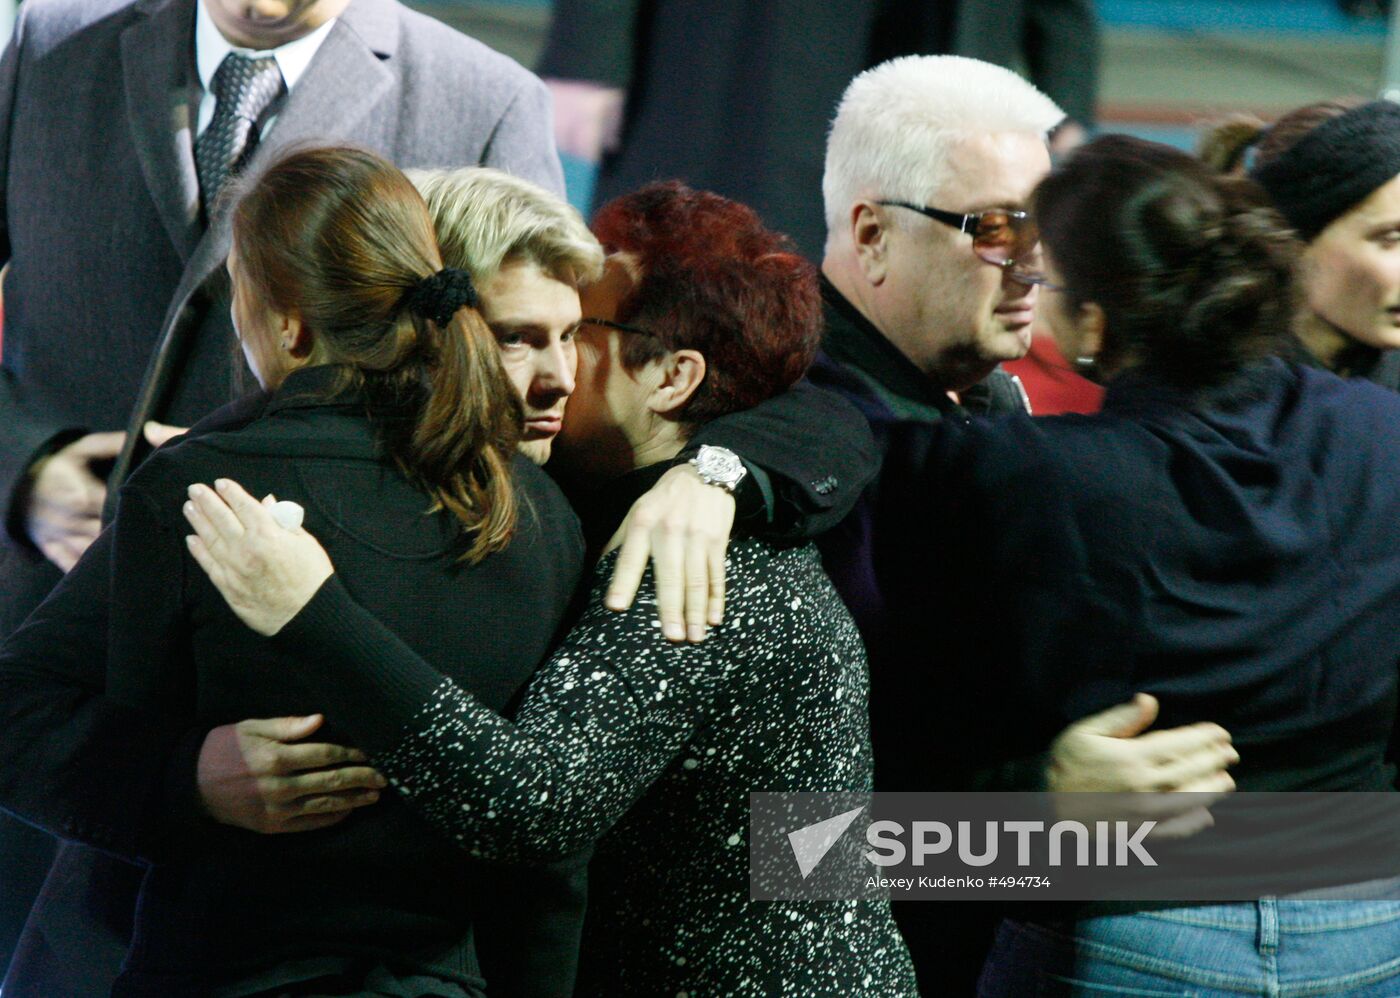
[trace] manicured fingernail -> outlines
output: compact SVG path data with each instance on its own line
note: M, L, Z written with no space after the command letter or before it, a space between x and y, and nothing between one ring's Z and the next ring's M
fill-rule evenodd
M197 484L192 484L188 487L187 492L188 496L193 499L197 497L201 486Z
M624 603L621 598L610 593L605 596L604 604L607 609L618 611L625 609Z
M684 627L678 623L667 623L663 625L663 634L668 640L679 641L686 639L686 632Z
M193 502L186 501L182 507L182 511L186 517L191 517L194 510L194 506Z
M383 775L377 774L376 775L373 782L375 786L382 788L388 785L387 779Z
M230 484L228 480L220 478L215 481L215 487L219 492L223 492L227 490Z
M704 626L700 625L690 625L687 629L687 639L692 642L699 642L703 641L706 635L706 630Z

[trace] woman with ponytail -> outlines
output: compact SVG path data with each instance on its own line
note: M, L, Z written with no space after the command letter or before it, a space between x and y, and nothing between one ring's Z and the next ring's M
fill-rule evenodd
M295 515L277 530L314 530L334 557L341 582L409 645L495 710L505 711L550 648L582 572L583 545L575 516L545 473L515 452L521 429L520 401L502 371L498 347L479 314L471 274L444 267L425 203L402 173L372 153L332 148L294 152L256 178L235 208L229 265L234 321L241 347L265 393L224 411L145 462L122 489L115 522L4 652L5 708L16 730L37 738L1 738L8 773L33 761L84 785L36 793L30 820L146 865L132 944L114 994L163 998L272 995L480 996L489 959L497 994L568 995L581 919L580 866L520 873L529 897L512 897L504 873L470 859L392 794L344 819L384 786L329 711L299 682L305 675L277 645L242 626L201 572L185 540L190 483L237 478ZM307 784L261 814L270 831L310 830L298 835L252 835L204 812L193 779L246 783L246 773L207 771L212 759L240 757L200 749L209 729L223 729L246 753L284 738ZM338 691L391 740L429 693L371 668L339 679ZM107 615L107 648L86 689L55 695L36 663L65 658L64 629L79 633L100 609ZM483 924L492 929L495 950L476 955ZM321 709L325 720L283 731Z
M1236 118L1219 125L1202 141L1202 160L1218 170L1246 175L1258 183L1304 244L1299 273L1302 301L1296 325L1299 361L1320 365L1346 377L1361 377L1400 391L1400 105L1390 101L1334 100L1307 105L1287 113L1270 126L1252 118Z
M909 563L906 573L948 660L978 663L961 705L998 738L987 749L1013 758L1049 741L1069 723L1144 691L1157 697L1163 727L1209 721L1229 729L1238 755L1232 779L1241 790L1393 791L1395 775L1385 756L1394 731L1400 636L1400 397L1289 359L1296 241L1254 182L1220 176L1183 152L1131 138L1107 135L1079 149L1041 183L1032 200L1045 255L1043 314L1065 355L1079 358L1107 388L1101 414L950 424L929 460L885 472L886 487L918 490L932 498L923 513L941 536L940 564ZM1041 995L1319 995L1378 998L1400 989L1400 900L1275 901L1255 882L1241 903L1125 902L1004 921L980 983L983 998ZM1316 836L1297 826L1279 843L1283 883L1346 887L1336 856L1349 854L1348 828ZM1230 790L1228 778L1187 787L1208 794ZM1208 897L1175 880L1166 897ZM1214 805L1221 831L1239 797ZM1395 899L1400 882L1371 896Z
M234 241L228 264L234 287L233 314L245 356L264 390L276 391L296 368L322 367L335 375L335 395L350 391L363 396L370 425L395 465L455 521L467 541L464 557L473 564L508 545L516 525L516 502L509 469L520 432L520 399L503 375L496 346L477 309L479 299L468 272L443 267L426 207L403 176L373 156L347 149L324 149L289 158L270 171L239 202L233 216Z

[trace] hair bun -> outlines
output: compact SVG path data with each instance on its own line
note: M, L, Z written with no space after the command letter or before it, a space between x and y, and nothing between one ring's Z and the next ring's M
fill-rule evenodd
M1208 166L1224 174L1233 174L1243 172L1247 155L1259 142L1269 127L1263 121L1251 115L1237 114L1217 123L1204 134L1198 148L1198 156Z
M1058 264L1062 280L1078 300L1097 302L1106 312L1107 326L1100 358L1106 370L1131 364L1162 381L1196 393L1222 384L1247 365L1276 351L1287 337L1293 315L1292 270L1297 245L1259 187L1247 179L1221 176L1180 150L1123 136L1104 136L1079 148L1040 184L1034 202L1045 243Z
M456 268L443 268L433 275L423 278L404 295L401 306L412 313L430 321L440 327L448 325L457 311L464 306L478 307L479 297L469 272Z

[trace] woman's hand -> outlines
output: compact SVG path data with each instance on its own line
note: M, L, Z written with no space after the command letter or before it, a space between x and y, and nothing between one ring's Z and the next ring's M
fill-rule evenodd
M654 564L658 612L665 637L673 641L703 641L707 627L722 623L725 592L725 557L735 514L735 499L723 489L703 482L692 465L682 463L666 472L652 489L636 501L607 548L621 547L604 605L619 612L630 608L650 557Z
M1216 724L1202 723L1148 733L1160 710L1157 699L1139 692L1133 700L1076 722L1063 731L1052 745L1046 780L1060 818L1080 820L1091 827L1099 820L1155 820L1154 838L1185 838L1214 825L1208 807L1236 788L1227 768L1240 761L1228 731Z
M183 507L184 515L197 534L186 538L191 554L240 619L252 629L266 636L274 635L306 605L334 570L329 557L317 541L301 527L289 529L278 524L267 507L275 500L270 495L261 505L234 481L218 479L213 490L199 483L189 487L190 500Z

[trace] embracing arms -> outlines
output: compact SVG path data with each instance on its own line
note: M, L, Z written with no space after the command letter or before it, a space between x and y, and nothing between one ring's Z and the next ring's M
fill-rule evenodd
M435 818L465 842L500 834L483 815L516 805L534 813L518 827L534 841L573 842L606 824L619 787L599 789L599 809L576 821L568 811L574 784L555 797L514 799L511 787L555 794L559 778L587 786L613 764L639 785L671 756L675 737L683 737L685 703L703 704L704 685L676 683L663 664L693 678L707 676L703 658L664 658L684 654L685 646L665 646L650 627L621 617L624 633L648 642L638 650L622 644L617 657L597 654L608 643L588 636L609 633L609 616L596 606L589 611L588 624L554 657L545 689L555 690L521 713L519 730L472 702L351 599L332 577L332 566L317 542L305 530L284 530L236 485L224 484L221 497L201 487L189 512L198 533L190 549L238 615L256 630L287 642L303 665L301 675L332 715L349 727L409 796L426 791L427 805L441 807ZM1132 704L1077 722L1060 735L1048 754L1050 790L1213 790L1234 758L1227 734L1214 725L1198 725L1134 738L1155 720L1156 702L1141 697ZM474 759L494 745L507 746L521 768L506 775L476 773ZM1191 799L1185 798L1179 828L1194 828L1203 818ZM607 741L625 731L651 732L641 748ZM662 680L674 691L665 709L647 709ZM461 809L465 795L479 793L474 803L497 801L472 814ZM606 698L601 721L590 721L592 697ZM552 741L556 735L579 752L571 754ZM654 687L637 680L649 675Z
M620 615L593 603L536 677L514 722L504 720L446 678L348 596L317 543L302 529L288 531L275 523L267 509L227 482L219 493L199 489L189 514L199 533L190 548L238 615L300 661L296 677L342 728L349 730L396 786L428 818L472 852L508 859L542 859L586 845L605 831L651 783L710 712L719 692L753 681L752 670L725 670L718 657L726 653L725 634L699 645L668 642L652 625L649 600ZM282 560L284 542L298 552Z

